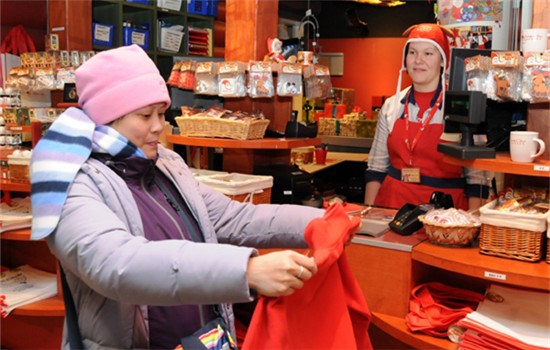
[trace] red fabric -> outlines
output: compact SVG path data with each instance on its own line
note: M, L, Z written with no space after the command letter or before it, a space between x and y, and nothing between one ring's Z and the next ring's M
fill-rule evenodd
M327 209L324 217L312 220L306 229L305 236L318 266L318 273L306 282L303 287L290 296L275 298L260 297L252 318L242 349L372 349L368 331L370 320L370 313L361 290L349 266L344 253L344 245L357 228L360 222L358 218L349 218L341 204L334 204Z
M443 131L443 124L431 124L426 126L413 152L413 167L420 168L421 175L439 178L458 178L462 176L462 167L450 165L441 166L443 154L437 151L437 144L441 142L440 138ZM386 176L379 191L374 204L378 206L390 208L400 208L407 203L416 204L429 203L433 191L442 191L440 188L405 182ZM409 152L405 144L406 132L404 119L398 119L395 124L393 130L388 138L388 150L392 166L399 170L409 167ZM447 188L443 190L452 196L455 207L467 210L468 204L463 188ZM408 136L411 141L421 127L421 123L410 122Z
M483 294L459 288L449 286L436 282L432 282L418 285L411 291L410 310L406 317L406 322L411 331L420 331L427 334L438 337L446 338L448 328L462 319L468 314L474 311L484 298Z

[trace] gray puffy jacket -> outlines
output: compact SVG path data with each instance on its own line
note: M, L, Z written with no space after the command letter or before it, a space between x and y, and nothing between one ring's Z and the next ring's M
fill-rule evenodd
M75 303L84 345L86 349L125 349L148 348L148 318L146 305L168 306L186 304L211 304L222 303L224 315L233 330L233 314L229 303L253 301L246 278L248 258L258 253L253 248L285 247L290 248L306 247L303 232L310 220L323 214L321 210L308 207L285 205L251 205L232 201L222 194L196 181L181 157L159 145L158 167L178 188L202 229L206 242L211 244L197 243L183 240L147 241L144 237L143 227L137 206L125 182L101 162L91 158L82 167L72 184L57 228L47 239L47 243L64 268ZM63 348L69 349L65 324Z

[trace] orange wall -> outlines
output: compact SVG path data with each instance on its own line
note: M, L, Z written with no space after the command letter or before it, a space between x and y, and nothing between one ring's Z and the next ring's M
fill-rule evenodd
M355 38L351 39L320 39L319 43L323 52L329 53L334 52L344 53L344 76L331 78L334 87L355 89L355 105L365 109L370 116L373 96L384 96L388 97L394 94L396 90L398 74L401 65L403 54L403 48L406 38ZM410 78L404 72L403 77L402 88L411 84Z

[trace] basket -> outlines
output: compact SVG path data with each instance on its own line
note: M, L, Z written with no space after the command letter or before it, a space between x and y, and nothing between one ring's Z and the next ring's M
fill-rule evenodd
M228 174L223 174L199 177L196 178L203 183L223 193L232 199L242 202L248 202L256 204L266 203L264 204L271 203L271 189L273 185L273 177L271 176L250 175L237 173L230 173Z
M418 219L424 224L424 229L428 237L429 242L438 245L452 247L463 247L470 246L474 240L479 236L480 224L474 225L439 225L426 221L423 214Z
M530 214L500 211L493 209L497 201L493 201L480 208L480 218L482 222L479 247L482 254L490 255L524 261L535 262L541 259L544 246L544 234L546 233L548 214Z
M180 130L180 134L184 136L207 137L215 137L236 139L240 140L257 139L263 138L268 125L271 122L267 119L232 120L220 118L206 117L193 117L195 116L184 117L180 116L174 118Z
M30 183L30 158L26 157L17 157L9 154L7 163L9 171L9 180L12 182L28 184Z

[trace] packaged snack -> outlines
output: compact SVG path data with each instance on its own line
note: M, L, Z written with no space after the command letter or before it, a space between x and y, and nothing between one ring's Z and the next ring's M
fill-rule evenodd
M191 60L187 61L182 61L179 71L179 80L177 85L179 89L189 90L193 90L196 83L195 71L196 67L196 62Z
M177 61L173 66L169 77L167 81L167 84L174 87L177 87L179 83L180 72L180 68L183 62L184 61Z
M287 62L283 62L279 64L278 74L277 91L277 95L282 96L302 96L302 66L298 64L295 64Z
M489 57L481 55L477 55L475 56L469 57L464 60L466 77L467 79L467 91L480 91L487 94L488 90L489 72L491 61Z
M34 91L49 90L54 90L56 87L56 80L53 68L37 68L35 74L33 88Z
M310 99L326 99L331 97L332 83L331 84L330 72L328 67L323 65L310 65L304 67L304 77L305 89L306 97Z
M491 57L491 70L494 83L494 89L490 89L488 97L495 100L512 101L521 102L521 92L522 58L519 51L503 51L501 52L492 52Z
M212 95L218 95L218 64L214 62L198 62L196 68L195 74L196 82L194 89L195 94Z
M218 95L224 97L241 97L246 96L245 65L241 62L224 62L220 64L218 74Z
M271 62L267 61L250 61L249 66L248 93L251 98L266 98L273 97L274 93L274 89L272 72L271 67Z
M546 102L550 101L550 50L547 50L543 53L527 52L524 57L524 64L522 88L522 99L531 103Z

